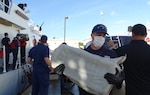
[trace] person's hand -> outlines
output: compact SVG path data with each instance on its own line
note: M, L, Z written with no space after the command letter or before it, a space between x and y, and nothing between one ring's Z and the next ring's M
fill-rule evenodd
M50 73L54 73L54 68L53 67L49 67L50 69Z
M110 40L107 42L107 44L110 48L115 49L116 47L116 43L115 45L114 41Z
M120 81L119 77L117 75L109 73L106 73L104 77L108 82L110 84L112 84L117 85Z
M119 73L119 72L116 68L116 74L108 73L105 74L104 77L110 85L111 84L112 84L116 86L116 88L120 89L123 81L125 79L121 77L121 73Z
M58 74L58 75L62 75L65 68L65 65L63 64L61 64L57 66L54 70L54 72Z

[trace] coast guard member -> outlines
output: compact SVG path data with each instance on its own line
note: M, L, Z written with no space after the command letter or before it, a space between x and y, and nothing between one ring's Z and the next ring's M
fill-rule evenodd
M109 49L105 47L104 42L105 44L105 38L107 33L108 35L107 30L107 29L105 25L101 24L98 24L94 26L92 30L91 36L92 40L90 45L86 48L83 50L87 50L86 51L96 55L108 58L113 58L117 57L117 55L114 51ZM81 88L79 86L79 91L80 95L94 95L92 94L88 92L87 92Z
M54 70L51 64L51 61L49 59L50 51L47 45L45 45L47 41L48 38L46 37L48 36L42 35L40 41L40 43L32 48L29 52L28 61L28 63L32 63L32 59L34 60L33 63L32 81L32 95L48 95L49 79L49 73L55 72L54 71Z

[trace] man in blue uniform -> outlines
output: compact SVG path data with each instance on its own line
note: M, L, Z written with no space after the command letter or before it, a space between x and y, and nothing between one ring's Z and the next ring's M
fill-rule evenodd
M86 51L96 55L101 56L107 58L115 58L117 56L115 52L105 47L104 42L105 44L105 38L107 33L107 29L105 25L101 24L97 24L96 27L95 25L92 31L91 36L92 40L90 45L86 48L85 49ZM94 95L92 94L87 92L81 88L79 86L79 91L80 95Z
M125 77L126 89L126 95L150 95L150 57L150 46L145 42L145 38L147 35L147 30L145 26L141 24L137 24L133 26L132 33L132 40L130 44L123 46L115 50L118 56L125 55L126 53L127 57L127 58L123 64L124 68ZM115 78L113 74L109 73L108 73L104 75L106 76L105 77L110 84L118 83L116 81L121 80L116 76ZM114 81L112 81L113 79Z
M49 48L46 44L47 40L47 36L43 35L42 34L40 41L40 43L34 47L29 51L28 62L28 63L32 63L33 60L33 65L32 80L32 95L48 95L49 79L49 74L55 71L54 70L52 67L51 62L49 59L50 52Z

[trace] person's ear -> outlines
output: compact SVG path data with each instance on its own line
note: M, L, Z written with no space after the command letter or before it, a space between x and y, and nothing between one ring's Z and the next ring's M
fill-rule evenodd
M136 36L134 35L136 34L132 32L132 37Z
M93 41L94 39L94 34L91 34L91 37Z

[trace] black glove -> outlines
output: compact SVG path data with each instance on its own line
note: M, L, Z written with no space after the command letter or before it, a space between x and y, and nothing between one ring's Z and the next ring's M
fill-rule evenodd
M109 73L106 73L104 77L108 82L110 84L117 84L119 81L119 77L117 75Z
M65 65L63 64L58 65L55 69L54 67L54 72L58 74L58 75L62 75L65 68Z
M110 84L112 84L116 86L116 88L120 89L123 81L124 79L121 74L123 73L119 73L119 72L116 68L116 74L108 73L105 74L104 77L108 82Z

